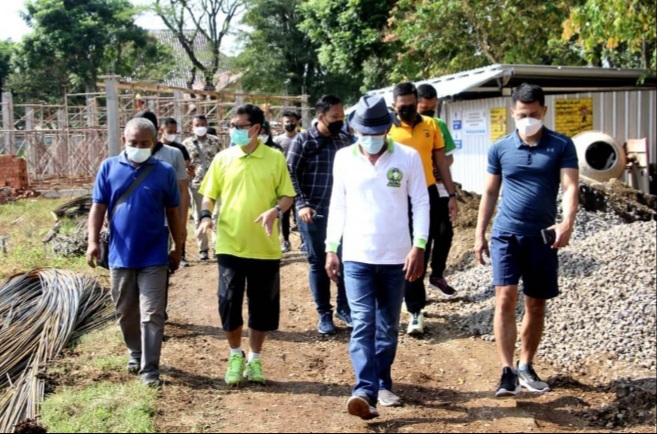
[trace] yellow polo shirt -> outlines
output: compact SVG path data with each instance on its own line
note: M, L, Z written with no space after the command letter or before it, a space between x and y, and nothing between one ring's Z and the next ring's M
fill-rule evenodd
M413 127L398 119L394 123L388 135L394 141L411 147L419 153L421 159L427 186L435 185L436 181L433 172L433 151L445 147L441 131L433 118L424 116L417 114L422 120Z
M259 215L275 206L282 196L294 197L296 194L289 175L284 155L279 151L268 147L261 142L252 154L245 154L241 147L235 146L222 151L215 156L201 184L200 191L203 195L215 200L220 208L218 219L217 237L215 252L244 258L272 260L280 259L282 255L278 234L278 223L273 224L272 236L267 236L265 230L260 223L254 223Z

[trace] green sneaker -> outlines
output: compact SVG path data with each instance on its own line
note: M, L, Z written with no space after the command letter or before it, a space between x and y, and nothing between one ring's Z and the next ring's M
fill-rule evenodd
M262 371L261 359L258 358L246 364L244 372L244 376L248 381L262 384L266 383L266 379Z
M244 354L234 354L229 357L228 363L228 368L225 375L225 382L229 385L236 385L240 383L244 380L243 373L245 365L245 359Z

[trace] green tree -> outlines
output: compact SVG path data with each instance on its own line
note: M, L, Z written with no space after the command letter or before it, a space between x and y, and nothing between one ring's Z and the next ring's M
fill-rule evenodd
M165 25L176 37L182 46L192 64L191 73L191 79L187 84L191 88L197 72L201 73L204 79L206 89L211 90L215 89L215 77L220 68L222 59L226 59L220 52L224 39L231 29L231 23L244 9L244 0L155 0L153 7L154 12L162 19ZM207 42L206 48L199 50L196 42L198 37Z
M385 33L388 16L396 1L392 0L304 0L301 9L304 16L301 28L311 39L314 43L319 44L319 60L331 72L351 75L357 80L363 83L362 91L385 84L392 55L398 50L395 43L385 43Z
M5 81L9 74L11 70L11 56L13 49L13 42L10 40L0 40L0 96L3 91ZM0 98L1 101L1 95Z
M358 89L360 84L349 75L332 73L319 62L317 53L319 45L311 41L309 37L298 28L303 17L298 8L303 0L248 0L247 10L241 22L251 29L242 35L245 45L244 51L237 58L237 65L244 73L241 83L245 90L255 90L272 93L309 94L311 103L322 94L333 93L348 101L358 98Z
M589 65L602 66L651 69L653 73L657 72L657 30L654 0L588 0L583 4L572 9L568 18L564 23L561 43L580 55Z
M99 74L114 73L133 78L157 77L166 73L163 65L158 67L165 59L166 51L159 47L146 31L135 24L134 17L136 11L128 0L32 0L27 2L24 18L32 30L18 45L14 57L14 71L9 81L12 91L19 94L24 99L57 100L64 90L91 92L95 90Z
M579 57L566 47L549 46L549 41L560 37L564 20L568 17L570 7L582 2L580 0L545 2L528 2L520 0L481 0L476 2L456 0L400 0L392 12L389 21L390 30L388 41L402 44L404 48L398 51L391 76L394 82L405 78L413 80L438 76L497 63L548 64L581 64Z

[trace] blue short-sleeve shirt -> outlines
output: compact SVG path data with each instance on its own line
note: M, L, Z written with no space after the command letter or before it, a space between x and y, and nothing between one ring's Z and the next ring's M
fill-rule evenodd
M168 264L168 228L165 223L165 209L179 206L180 198L176 174L172 166L152 157L139 167L134 167L128 160L124 151L118 156L109 158L103 161L96 178L92 198L93 202L106 205L109 213L118 199L129 187L133 179L148 165L156 165L142 182L114 212L110 225L111 239L109 247L109 268L141 268Z
M488 173L501 176L503 188L502 198L494 225L494 230L515 234L536 236L540 235L540 230L552 226L555 222L557 211L556 201L560 184L560 170L567 168L578 169L577 153L573 141L568 137L543 127L542 135L536 146L530 146L522 142L516 130L493 144L488 153Z

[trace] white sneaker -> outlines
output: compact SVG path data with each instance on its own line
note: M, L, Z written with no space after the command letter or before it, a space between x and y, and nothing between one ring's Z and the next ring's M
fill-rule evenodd
M411 316L407 330L407 335L420 335L424 333L424 318L422 312L418 312L420 313L411 314Z

